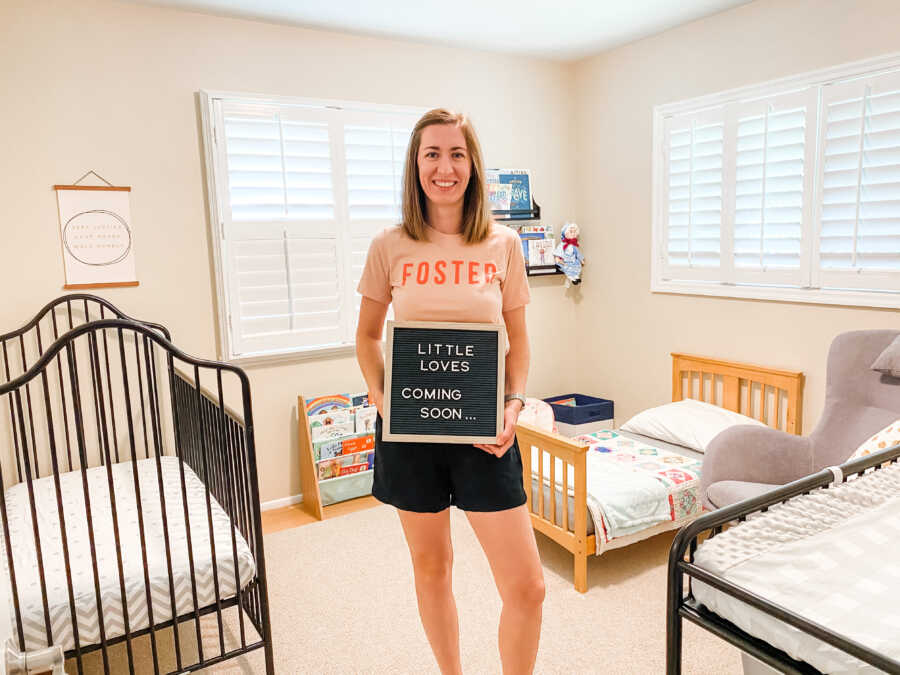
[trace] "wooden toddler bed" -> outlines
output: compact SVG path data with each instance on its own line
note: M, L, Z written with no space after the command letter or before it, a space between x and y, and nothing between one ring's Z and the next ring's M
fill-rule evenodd
M574 557L574 587L579 592L587 591L587 559L589 555L624 546L672 529L678 529L697 516L662 522L632 534L607 540L597 532L589 532L589 519L586 459L590 445L521 422L516 429L523 467L523 479L533 527L572 552ZM673 353L673 373L672 400L695 399L752 417L769 426L793 434L801 434L803 373L768 368L715 359ZM545 498L546 487L555 498ZM567 499L560 499L568 484ZM550 485L543 488L541 476ZM531 455L538 450L536 463ZM535 479L540 487L534 491Z

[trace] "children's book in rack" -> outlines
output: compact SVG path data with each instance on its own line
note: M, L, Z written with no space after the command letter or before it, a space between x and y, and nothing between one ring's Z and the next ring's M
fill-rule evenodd
M321 520L323 516L322 506L371 494L374 459L374 443L376 408L369 404L367 393L357 394L339 394L306 399L302 395L298 397L298 408L301 481L304 510Z
M553 275L561 274L555 259L555 239L552 225L535 221L529 221L518 225L517 229L522 245L526 268L527 276Z

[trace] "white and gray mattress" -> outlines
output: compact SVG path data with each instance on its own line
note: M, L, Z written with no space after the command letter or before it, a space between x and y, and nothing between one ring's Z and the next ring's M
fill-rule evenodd
M772 602L893 659L900 661L900 504L900 464L894 464L847 482L790 499L699 545L695 555L696 564ZM713 612L800 661L804 661L824 673L877 673L881 671L815 638L702 583L693 580L692 587L695 598Z
M206 487L186 463L184 469L189 528L186 524L179 460L173 457L160 458L176 611L179 616L194 610L193 580L199 609L216 603L213 558L216 562L220 600L235 596L237 586L244 588L257 574L251 550L214 497L209 496L215 557L212 552ZM86 470L99 584L100 607L94 574L81 471L60 474L60 478L74 606L81 647L101 642L99 616L103 617L106 640L125 635L125 623L107 470L104 465ZM111 466L129 627L132 633L150 624L138 514L142 514L153 621L154 625L172 619L172 603L156 463L154 458L137 461L141 505L136 499L132 462L122 462ZM21 616L27 651L47 646L43 601L27 485L21 482L7 490L5 497ZM34 481L33 486L53 643L67 650L74 646L66 564L63 552L56 486L52 476ZM8 569L6 546L0 531L0 546L4 568ZM193 554L193 576L188 554L188 531ZM14 611L11 606L14 642L18 643ZM235 575L235 546L238 570Z

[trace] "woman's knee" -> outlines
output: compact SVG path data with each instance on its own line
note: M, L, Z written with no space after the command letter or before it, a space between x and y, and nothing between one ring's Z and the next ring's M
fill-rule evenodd
M452 572L452 552L447 551L439 552L422 552L412 554L412 560L416 583L432 586L441 586L450 584Z
M505 586L501 594L504 604L526 608L537 607L543 604L545 596L545 583L542 575L521 577L521 579L513 580Z

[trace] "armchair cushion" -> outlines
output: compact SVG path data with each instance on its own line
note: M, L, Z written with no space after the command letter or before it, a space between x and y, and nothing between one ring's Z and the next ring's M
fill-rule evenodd
M747 483L781 485L812 473L813 452L809 439L764 427L741 425L729 428L719 434L709 443L704 459L701 478L701 496L705 506L713 508L708 492L713 484L723 481L738 481Z
M744 500L753 498L782 486L775 484L727 480L717 482L709 486L706 497L709 504L715 508L721 508Z
M900 378L900 335L898 335L878 357L871 367L871 369L896 378Z

